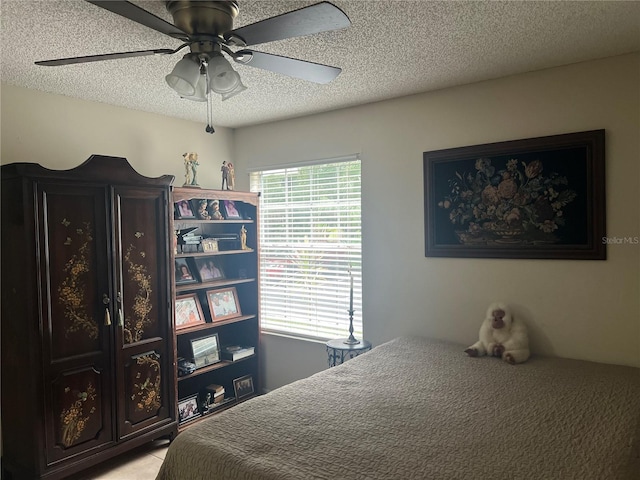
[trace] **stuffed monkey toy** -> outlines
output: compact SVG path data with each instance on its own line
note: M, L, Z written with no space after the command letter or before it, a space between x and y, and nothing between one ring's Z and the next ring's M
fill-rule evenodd
M493 303L489 307L479 332L479 340L464 351L470 356L474 357L488 355L499 357L511 364L526 362L530 355L526 325L521 321L514 318L510 308L502 303Z

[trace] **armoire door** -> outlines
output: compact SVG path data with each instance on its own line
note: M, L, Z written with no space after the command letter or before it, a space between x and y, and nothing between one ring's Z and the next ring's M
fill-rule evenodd
M171 334L170 291L169 264L170 260L168 214L168 189L154 188L115 187L113 191L114 207L114 236L116 272L115 285L117 307L116 356L116 365L118 389L118 437L122 439L162 423L173 421L174 397L173 338Z
M73 455L84 454L104 448L114 440L113 417L112 336L110 322L111 283L107 204L108 192L105 187L50 182L36 183L36 228L38 233L36 247L39 254L39 268L40 327L42 334L42 343L45 449L42 461L50 466ZM21 412L22 416L34 413Z

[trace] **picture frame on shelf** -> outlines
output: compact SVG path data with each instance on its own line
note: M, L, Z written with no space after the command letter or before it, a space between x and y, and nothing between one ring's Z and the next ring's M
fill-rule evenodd
M232 220L239 220L243 219L239 206L232 200L223 200L222 202L225 212L225 219Z
M176 285L182 285L195 283L199 283L198 277L194 274L195 270L190 264L189 259L185 258L175 258L175 281Z
M219 280L226 278L224 272L222 268L217 261L210 257L200 257L194 259L194 260L201 282L206 282L210 281Z
M185 424L190 422L200 417L201 414L198 403L198 394L194 394L182 399L178 401L178 415L179 425Z
M423 153L425 205L425 257L517 258L606 260L605 231L605 130L588 131L437 150Z
M234 390L236 401L254 394L255 393L253 379L252 375L247 375L233 380Z
M221 361L220 350L220 344L218 334L214 332L214 334L198 338L191 339L191 345L193 357L193 361L197 369L202 368L217 363Z
M225 287L225 288L213 290L208 290L206 294L211 315L213 322L234 318L242 315L239 301L237 291L235 287Z
M175 320L176 330L179 330L197 325L206 323L197 294L191 292L190 294L180 295L176 297L175 314Z
M206 238L201 241L202 250L206 253L211 252L217 252L219 251L218 240L214 238Z
M192 206L188 200L181 200L174 203L175 217L177 219L195 219L195 215L194 215Z

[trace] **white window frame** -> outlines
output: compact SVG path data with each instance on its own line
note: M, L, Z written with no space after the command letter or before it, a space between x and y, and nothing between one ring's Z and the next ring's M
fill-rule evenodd
M349 310L351 278L353 278L353 318L354 336L362 339L362 274L361 205L361 163L358 154L347 156L250 169L251 191L261 193L259 222L260 240L260 253L261 328L263 332L318 341L349 336ZM301 171L307 174L318 173L329 165L336 165L336 177L325 181L307 182L307 190L298 184ZM313 229L315 214L325 222L323 229ZM268 185L268 177L272 182L287 179L284 183ZM353 189L356 175L352 170L357 165L357 188ZM330 210L329 203L344 210ZM338 201L330 202L326 196L335 197ZM306 211L310 212L308 216L299 215Z

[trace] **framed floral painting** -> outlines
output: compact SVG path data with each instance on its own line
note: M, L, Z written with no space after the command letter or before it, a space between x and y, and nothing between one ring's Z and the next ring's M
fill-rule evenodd
M606 260L605 223L605 135L604 130L591 131L424 152L425 226L425 253L427 257L455 257L581 259Z

